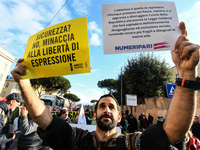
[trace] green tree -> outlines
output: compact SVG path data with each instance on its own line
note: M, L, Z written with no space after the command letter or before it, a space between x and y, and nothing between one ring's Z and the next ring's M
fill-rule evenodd
M63 97L68 99L70 105L71 107L72 102L76 102L80 101L80 97L79 99L75 94L69 93L67 93L63 95Z
M98 81L97 86L100 88L105 88L110 92L114 91L115 88L116 90L116 80L114 79L104 79L106 80Z
M32 85L38 92L39 96L41 96L41 92L44 91L49 91L54 92L58 90L60 90L60 91L65 93L71 88L71 84L70 84L69 80L62 76L59 76L55 77L41 78L35 79L31 79L30 81Z
M95 103L99 100L92 100L89 102L94 103Z
M122 75L122 80L123 88L122 93L123 91L123 102L125 105L125 94L132 94L137 95L138 100L138 104L144 103L144 98L157 96L161 96L163 93L163 85L166 83L171 83L170 79L172 74L169 70L169 68L165 60L158 59L158 58L153 56L153 54L149 54L145 55L146 54L140 54L139 58L134 59L134 58L128 60L128 64L124 67ZM121 87L121 76L120 74L117 81L116 92L114 94L119 101L120 101Z
M42 91L45 91L45 89L42 82L43 80L42 79L44 78L39 78L35 79L30 79L31 84L36 91L37 89L37 92L39 96L40 97L42 93Z

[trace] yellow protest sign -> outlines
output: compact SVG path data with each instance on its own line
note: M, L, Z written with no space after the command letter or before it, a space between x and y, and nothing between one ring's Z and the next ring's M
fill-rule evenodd
M78 112L76 111L69 111L68 115L73 123L75 121L76 117L78 114Z
M85 73L90 72L90 68L89 45L88 39L87 22L87 18L85 17L80 18L64 22L47 28L33 35L29 38L23 58L24 58L23 64L25 64L27 68L27 74L22 77L24 78L30 78L28 79L46 77L59 76L73 74Z

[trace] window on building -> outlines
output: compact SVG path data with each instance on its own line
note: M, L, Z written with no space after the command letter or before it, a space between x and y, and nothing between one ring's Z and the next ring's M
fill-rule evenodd
M17 85L16 83L15 88L16 90L20 90L18 83Z
M4 74L0 74L0 81L2 81L3 75Z
M8 88L9 86L9 82L6 82L4 88Z
M6 91L2 91L1 97L6 97Z
M5 62L3 65L3 70L4 72L7 68L7 64Z

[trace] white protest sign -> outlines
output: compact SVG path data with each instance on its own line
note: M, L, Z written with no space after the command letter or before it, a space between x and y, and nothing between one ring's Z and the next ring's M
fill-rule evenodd
M136 52L159 51L170 50L174 49L174 45L178 37L181 34L178 26L179 24L176 8L174 2L139 2L135 3L115 4L103 4L102 7L103 32L103 40L104 54L108 54L127 53Z
M132 95L126 94L126 105L129 106L137 106L137 95Z

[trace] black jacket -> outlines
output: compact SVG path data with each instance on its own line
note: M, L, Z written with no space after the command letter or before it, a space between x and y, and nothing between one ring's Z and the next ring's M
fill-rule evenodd
M9 123L9 119L8 119L10 115L10 113L9 109L4 101L0 101L0 150L6 149L5 148L6 145L5 144L10 141L12 141L13 135L13 133L11 133L11 129L12 125L10 124Z

